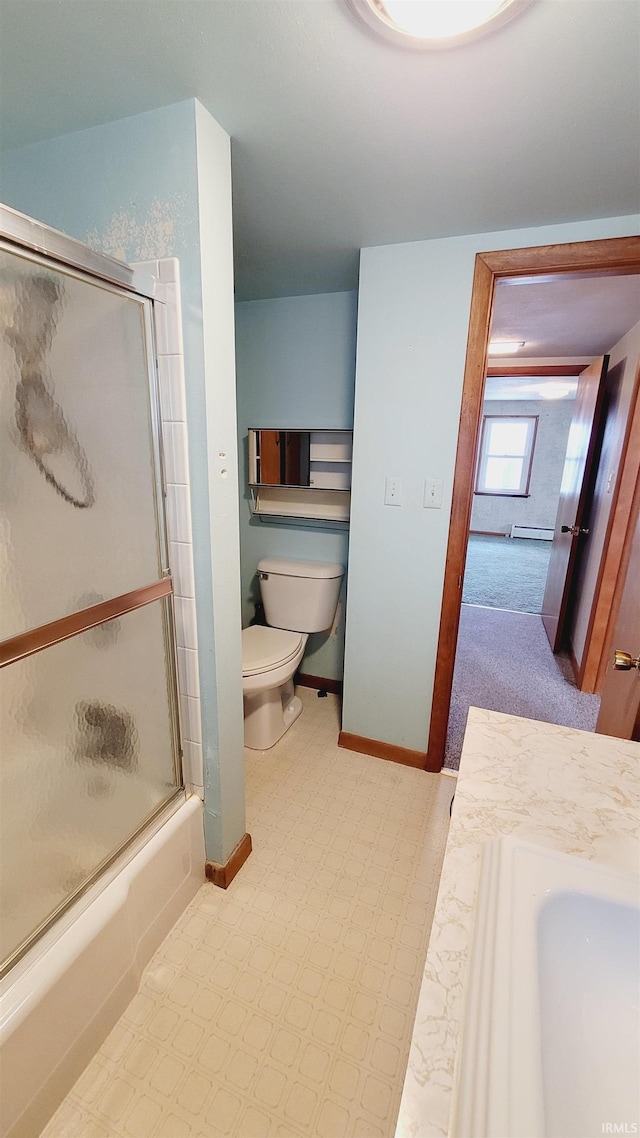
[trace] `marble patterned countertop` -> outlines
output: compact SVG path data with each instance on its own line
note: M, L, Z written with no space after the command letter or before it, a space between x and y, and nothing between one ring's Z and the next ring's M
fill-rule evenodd
M395 1138L442 1138L448 1136L462 1027L468 959L472 935L482 847L489 840L507 834L529 842L633 872L640 872L640 744L476 708L470 709L447 846L416 1018Z

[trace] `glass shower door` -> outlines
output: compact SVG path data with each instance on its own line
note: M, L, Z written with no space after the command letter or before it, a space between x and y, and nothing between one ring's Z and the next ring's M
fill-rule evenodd
M153 359L151 301L101 278L3 241L0 247L0 643L2 724L0 778L0 959L11 964L31 941L178 790L180 783L170 579L166 552Z

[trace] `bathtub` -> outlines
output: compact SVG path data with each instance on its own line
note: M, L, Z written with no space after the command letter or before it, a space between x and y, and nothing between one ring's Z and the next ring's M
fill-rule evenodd
M204 880L203 804L197 796L173 803L155 823L65 915L5 977L0 988L0 1132L4 1138L32 1138L40 1132L137 991L143 968Z
M483 851L460 1065L457 1074L457 1099L452 1133L458 1138L593 1138L609 1133L638 1134L638 1065L640 1058L640 1019L638 1015L638 948L640 929L640 878L603 863L541 847L510 836L486 843Z

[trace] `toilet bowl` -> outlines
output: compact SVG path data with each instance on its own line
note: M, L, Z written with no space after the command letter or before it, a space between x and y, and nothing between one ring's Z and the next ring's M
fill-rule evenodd
M302 712L302 701L294 693L293 677L303 657L309 633L325 631L330 628L335 615L344 568L337 564L291 561L266 557L258 563L258 577L268 625L251 625L242 631L242 655L245 746L258 750L268 750L277 742Z
M266 626L252 626L242 631L244 726L245 747L260 750L270 749L303 711L301 701L294 693L293 677L303 656L308 637L306 633L291 632Z

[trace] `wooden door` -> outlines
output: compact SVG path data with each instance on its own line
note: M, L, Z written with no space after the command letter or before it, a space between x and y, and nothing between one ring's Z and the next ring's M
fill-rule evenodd
M614 669L614 651L619 650L627 653L637 660L640 656L640 481L639 477L634 500L630 531L632 536L626 570L620 575L618 595L614 597L614 612L618 600L619 608L614 623L613 633L609 640L609 658L602 691L600 712L596 725L596 732L627 739L639 739L640 719L640 670L631 667L627 672Z
M281 459L280 432L276 430L261 430L259 433L260 483L268 485L281 485Z
M564 626L572 579L580 541L588 540L588 534L580 534L587 504L589 478L597 442L599 421L604 403L606 373L608 357L604 356L596 360L580 374L564 465L560 495L541 615L552 650L556 653L562 645Z

